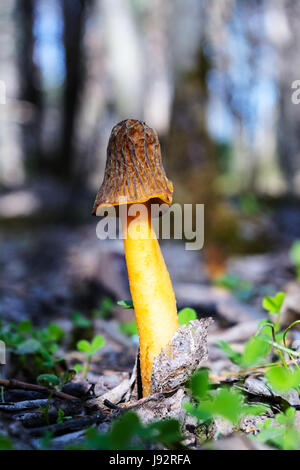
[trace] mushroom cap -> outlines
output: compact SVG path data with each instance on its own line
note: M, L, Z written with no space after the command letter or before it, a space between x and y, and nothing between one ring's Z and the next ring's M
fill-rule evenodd
M101 186L97 194L93 209L93 214L97 215L98 208L113 206L118 206L122 204L142 203L151 200L151 202L171 204L173 193L173 185L171 181L167 179L162 163L161 150L158 138L156 131L149 127L144 122L132 119L127 119L117 124L112 130L108 144L107 151L107 158L104 178Z

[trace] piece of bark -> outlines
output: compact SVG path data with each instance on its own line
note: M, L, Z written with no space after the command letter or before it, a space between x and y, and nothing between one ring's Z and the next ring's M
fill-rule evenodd
M213 322L211 318L203 318L203 319L191 321L186 325L181 326L174 335L170 342L153 361L152 380L152 388L151 393L155 393L165 391L171 391L183 385L190 377L208 358L207 338L208 332L208 328Z
M125 408L127 409L131 409L136 412L144 423L148 423L154 421L169 418L179 419L182 423L186 414L182 406L185 398L185 392L183 388L179 388L177 391L167 394L158 393L150 396L148 400L143 399L138 401L141 402L131 406Z

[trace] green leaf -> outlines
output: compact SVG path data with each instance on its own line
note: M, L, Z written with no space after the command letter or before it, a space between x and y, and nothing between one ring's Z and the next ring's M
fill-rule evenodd
M197 318L197 314L195 310L191 308L188 307L183 309L178 313L178 317L179 325L184 325L189 323L190 321L198 319Z
M276 366L269 368L265 375L268 381L273 388L279 391L287 391L300 385L300 370L290 371L286 370L283 366Z
M285 298L285 293L281 292L280 292L275 295L275 297L268 296L263 299L263 303L262 304L264 309L265 309L271 314L279 314L284 300Z
M269 353L271 349L271 345L265 342L262 338L258 336L254 336L248 340L245 346L241 361L241 365L246 366L255 365Z
M134 413L129 411L123 415L120 419L113 424L111 432L111 437L112 447L115 449L125 449L128 445L133 435L137 433L141 428L141 423L139 418L136 413Z
M174 419L166 419L161 421L152 423L148 426L148 430L154 432L153 438L154 438L156 442L159 442L165 445L168 445L172 443L180 442L182 439L180 428L180 424L178 420Z
M74 312L72 315L72 321L74 326L76 327L85 329L90 327L92 323L89 319L85 318L80 312Z
M117 304L123 307L123 309L132 309L134 308L132 300L120 300L122 301L118 301Z
M210 400L206 400L195 406L191 403L187 402L183 404L184 407L187 412L193 416L194 416L199 420L204 422L209 420L212 418L213 414L213 402Z
M73 368L74 368L74 370L78 373L82 372L84 368L82 364L78 363L76 364L75 364Z
M98 335L94 337L91 343L91 347L90 352L91 355L95 353L101 348L105 345L105 340L103 336L99 335Z
M36 352L40 350L41 348L41 344L38 340L34 339L27 339L18 345L17 348L16 353L19 354L31 354Z
M292 407L288 408L285 412L286 416L290 419L291 418L295 418L296 414L296 409Z
M54 386L59 385L60 381L58 377L52 374L42 374L37 377L37 379L38 383L44 386Z
M17 329L18 333L23 334L25 334L31 332L33 328L32 322L29 320L25 320L21 322L18 325Z
M65 422L64 421L65 414L64 412L61 408L58 409L57 424Z
M195 373L191 378L189 384L189 388L191 389L193 397L197 398L198 400L203 399L206 395L210 387L209 384L209 379L208 370L206 369L202 369Z
M294 242L290 250L290 258L292 262L295 266L300 266L300 240L298 240Z
M237 424L240 417L242 411L243 401L242 396L239 392L230 390L226 388L221 388L218 392L215 399L213 407L213 413L222 416L230 421L234 424Z
M65 334L63 329L58 325L54 323L50 323L48 327L49 339L52 341L58 341L63 338Z
M77 342L77 348L80 352L89 353L91 350L91 345L89 341L85 340L81 340Z

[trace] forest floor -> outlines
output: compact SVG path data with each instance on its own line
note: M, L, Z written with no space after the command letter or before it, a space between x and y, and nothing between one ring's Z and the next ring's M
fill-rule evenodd
M82 448L181 448L249 449L300 447L300 403L297 383L276 389L276 380L269 376L270 364L277 364L281 374L281 360L291 368L297 358L290 351L297 353L300 334L296 325L288 336L287 351L277 349L275 342L285 345L278 333L300 318L300 286L289 253L291 241L288 235L283 239L280 230L280 218L276 218L279 243L265 253L229 256L226 263L226 271L218 281L209 278L202 254L184 250L184 244L177 242L163 242L161 246L173 282L179 310L189 307L195 311L198 319L211 317L213 322L208 331L208 358L200 365L206 390L203 395L189 383L167 393L158 393L149 400L141 400L138 390L131 379L137 352L138 339L133 311L117 305L117 301L130 299L122 240L99 241L96 237L96 223L66 225L61 223L33 226L22 220L21 226L9 225L1 234L0 271L0 337L6 344L5 364L0 365L0 448L33 449L63 449L76 446ZM276 313L261 306L265 297L275 299L278 292L286 293L275 338L266 336L273 343L268 351L256 351L251 342L258 329L259 322L268 317L277 320ZM234 416L225 416L221 409L216 408L225 389L231 392L228 403L239 403L240 411ZM163 418L174 418L173 429L152 428L152 422ZM249 405L266 406L253 416L245 407ZM210 410L206 418L202 408L196 409L202 402L209 403ZM125 442L120 437L129 425L133 430ZM245 361L247 347L255 359ZM182 406L192 396L191 408ZM88 340L87 344L79 346L80 340ZM136 414L123 414L128 408ZM260 434L264 437L260 440L254 438Z

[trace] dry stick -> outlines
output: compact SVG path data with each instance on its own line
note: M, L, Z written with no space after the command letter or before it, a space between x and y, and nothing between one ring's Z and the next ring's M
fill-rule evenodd
M94 424L98 424L104 421L105 418L103 414L99 414L92 416L85 416L66 421L62 423L58 423L46 426L35 428L31 428L26 431L29 436L35 437L39 437L44 436L45 432L49 431L55 436L59 436L71 433L80 431Z
M130 402L122 404L118 407L123 410L127 410L134 409L147 403L151 401L156 401L163 400L163 399L176 393L177 392L179 387L178 387L173 390L157 392L153 394L146 397L140 399L135 402Z
M0 386L1 386L12 389L19 389L37 391L49 394L51 391L46 387L40 385L34 384L30 384L14 379L0 379ZM60 391L54 391L54 396L55 396L62 399L73 400L78 400L78 398Z

